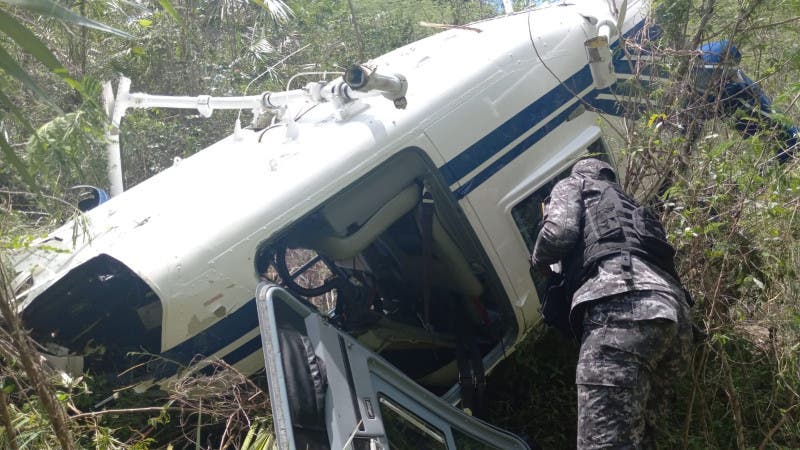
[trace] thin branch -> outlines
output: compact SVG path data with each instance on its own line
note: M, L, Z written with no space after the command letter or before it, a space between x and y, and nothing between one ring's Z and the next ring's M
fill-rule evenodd
M780 21L767 24L759 25L754 25L749 27L743 28L739 31L749 31L758 29L769 28L793 22L800 21L800 15L795 17Z
M792 417L795 409L799 404L793 405L784 412L779 420L768 432L757 449L763 450L767 447L768 443L772 441L772 438L779 429L785 424L787 419Z
M353 5L352 0L348 0L349 10L350 8L351 20L354 28L355 36L359 51L359 61L363 63L365 59L364 46L360 29L358 23L355 10Z
M479 33L481 33L483 30L473 27L463 25L447 24L435 23L420 21L419 25L424 27L440 29L460 29L472 31Z
M89 412L78 414L71 416L71 419L76 419L101 416L108 414L128 414L152 412L173 411L180 411L180 408L170 407L143 407L141 408L115 409L110 409L99 411Z
M725 379L726 387L725 391L729 398L734 420L736 435L737 448L742 449L746 448L746 443L744 435L744 425L742 415L742 408L733 379L733 375L728 360L727 354L723 352L721 355L721 364Z

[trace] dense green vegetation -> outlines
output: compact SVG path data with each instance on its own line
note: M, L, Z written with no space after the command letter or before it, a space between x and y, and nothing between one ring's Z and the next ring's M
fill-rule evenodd
M675 167L682 168L661 200L663 216L678 251L679 270L696 303L695 320L708 338L696 347L691 375L680 381L677 403L664 427L671 439L662 448L800 448L800 291L798 254L800 231L796 217L800 203L800 167L796 160L782 166L772 161L778 137L767 131L752 139L742 139L731 127L732 121L712 114L704 120L687 119L687 110L694 105L687 83L691 81L692 49L709 40L733 39L744 52L743 68L769 91L787 120L797 122L800 87L800 48L797 44L800 2L655 1L659 20L667 33L657 44L654 63L669 70L672 81L649 92L647 114L629 117L625 134L617 136L618 160L624 172L626 187L643 200L652 200L662 179ZM518 388L512 394L495 385L497 418L513 429L532 435L546 448L573 447L575 403L572 399L576 347L549 333L542 338L532 339L492 376ZM696 138L678 129L678 123L686 128L697 127Z
M687 122L688 88L696 47L707 40L734 39L744 53L743 68L769 92L786 120L800 121L800 0L660 0L653 4L666 35L654 44L654 64L669 70L671 82L643 92L648 101L645 114L631 115L621 133L609 130L627 187L643 200L652 200L665 168L677 167L671 188L659 199L671 236L679 249L680 271L695 300L695 320L709 337L697 347L691 372L679 385L678 401L665 427L671 439L663 448L800 448L800 218L800 162L778 165L770 161L776 138L769 133L743 140L725 120L710 114ZM104 145L105 118L100 99L101 83L121 73L133 79L132 90L157 94L230 95L280 89L298 72L336 71L437 31L418 22L458 24L497 14L493 2L477 0L351 0L255 1L237 0L161 0L157 2L91 1L59 3L64 9L30 9L37 2L0 0L0 252L15 250L76 213L69 203L69 186L88 183L106 187ZM268 401L258 385L219 365L215 378L186 378L168 398L134 403L116 402L117 413L92 414L91 380L44 380L34 361L26 359L23 332L7 319L0 334L0 448L160 448L171 442L177 448L242 446L250 421L258 420L262 431L268 428ZM575 436L574 345L546 331L537 333L490 377L492 422L537 441L544 448L571 448ZM149 110L129 112L122 126L124 179L127 188L170 166L175 156L187 156L229 133L236 113L216 113L212 121L190 112ZM2 304L12 300L4 270ZM683 132L678 125L695 129L695 133Z

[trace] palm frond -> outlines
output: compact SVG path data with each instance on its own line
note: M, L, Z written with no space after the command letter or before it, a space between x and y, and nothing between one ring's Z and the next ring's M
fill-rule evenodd
M77 14L69 9L51 0L0 0L0 2L23 8L47 16L56 18L65 22L117 35L118 36L132 39L133 36L125 32Z
M256 4L268 10L274 20L280 23L286 23L290 18L294 17L294 13L288 5L282 0L251 0Z

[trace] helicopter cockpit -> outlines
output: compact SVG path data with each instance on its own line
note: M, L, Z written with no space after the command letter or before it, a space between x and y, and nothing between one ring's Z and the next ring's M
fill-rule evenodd
M449 387L456 377L456 354L464 343L474 341L482 354L497 346L512 321L503 312L498 300L499 290L475 241L449 192L440 183L420 152L409 150L398 155L334 197L302 219L279 237L261 246L256 257L257 272L314 305L336 326L354 336L371 350L382 355L408 375L429 387Z

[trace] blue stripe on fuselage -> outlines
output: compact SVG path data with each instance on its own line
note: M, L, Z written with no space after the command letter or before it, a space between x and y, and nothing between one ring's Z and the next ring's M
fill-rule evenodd
M575 95L589 87L592 82L591 74L587 65L528 106L442 166L441 171L448 185L452 184L462 178L496 154L520 136L563 105L576 98Z
M529 148L530 148L552 131L567 120L568 116L581 104L577 103L572 107L567 108L529 136L515 146L456 190L455 194L458 199L462 198L504 167ZM588 66L586 69L588 73Z
M443 165L440 170L447 184L451 185L464 177L501 151L512 142L560 108L578 100L577 95L593 83L588 65L584 65L581 69L495 129ZM564 122L575 108L569 107L528 137L454 191L457 198L461 199L519 156ZM614 115L619 115L619 107L612 101L593 98L601 91L594 90L584 97L589 105L601 111ZM640 21L625 34L626 39L640 31L644 25L644 21ZM621 61L624 56L620 51L614 57L614 65L622 65ZM614 41L612 49L619 47L619 41ZM625 61L625 66L630 67L629 63Z
M217 352L237 339L259 326L256 308L255 298L253 298L240 308L191 338L162 353L166 359L176 361L182 364L187 364L198 355L208 356ZM249 342L242 346L246 346Z
M261 336L258 334L238 348L222 358L227 363L232 366L236 364L256 351L261 348Z

